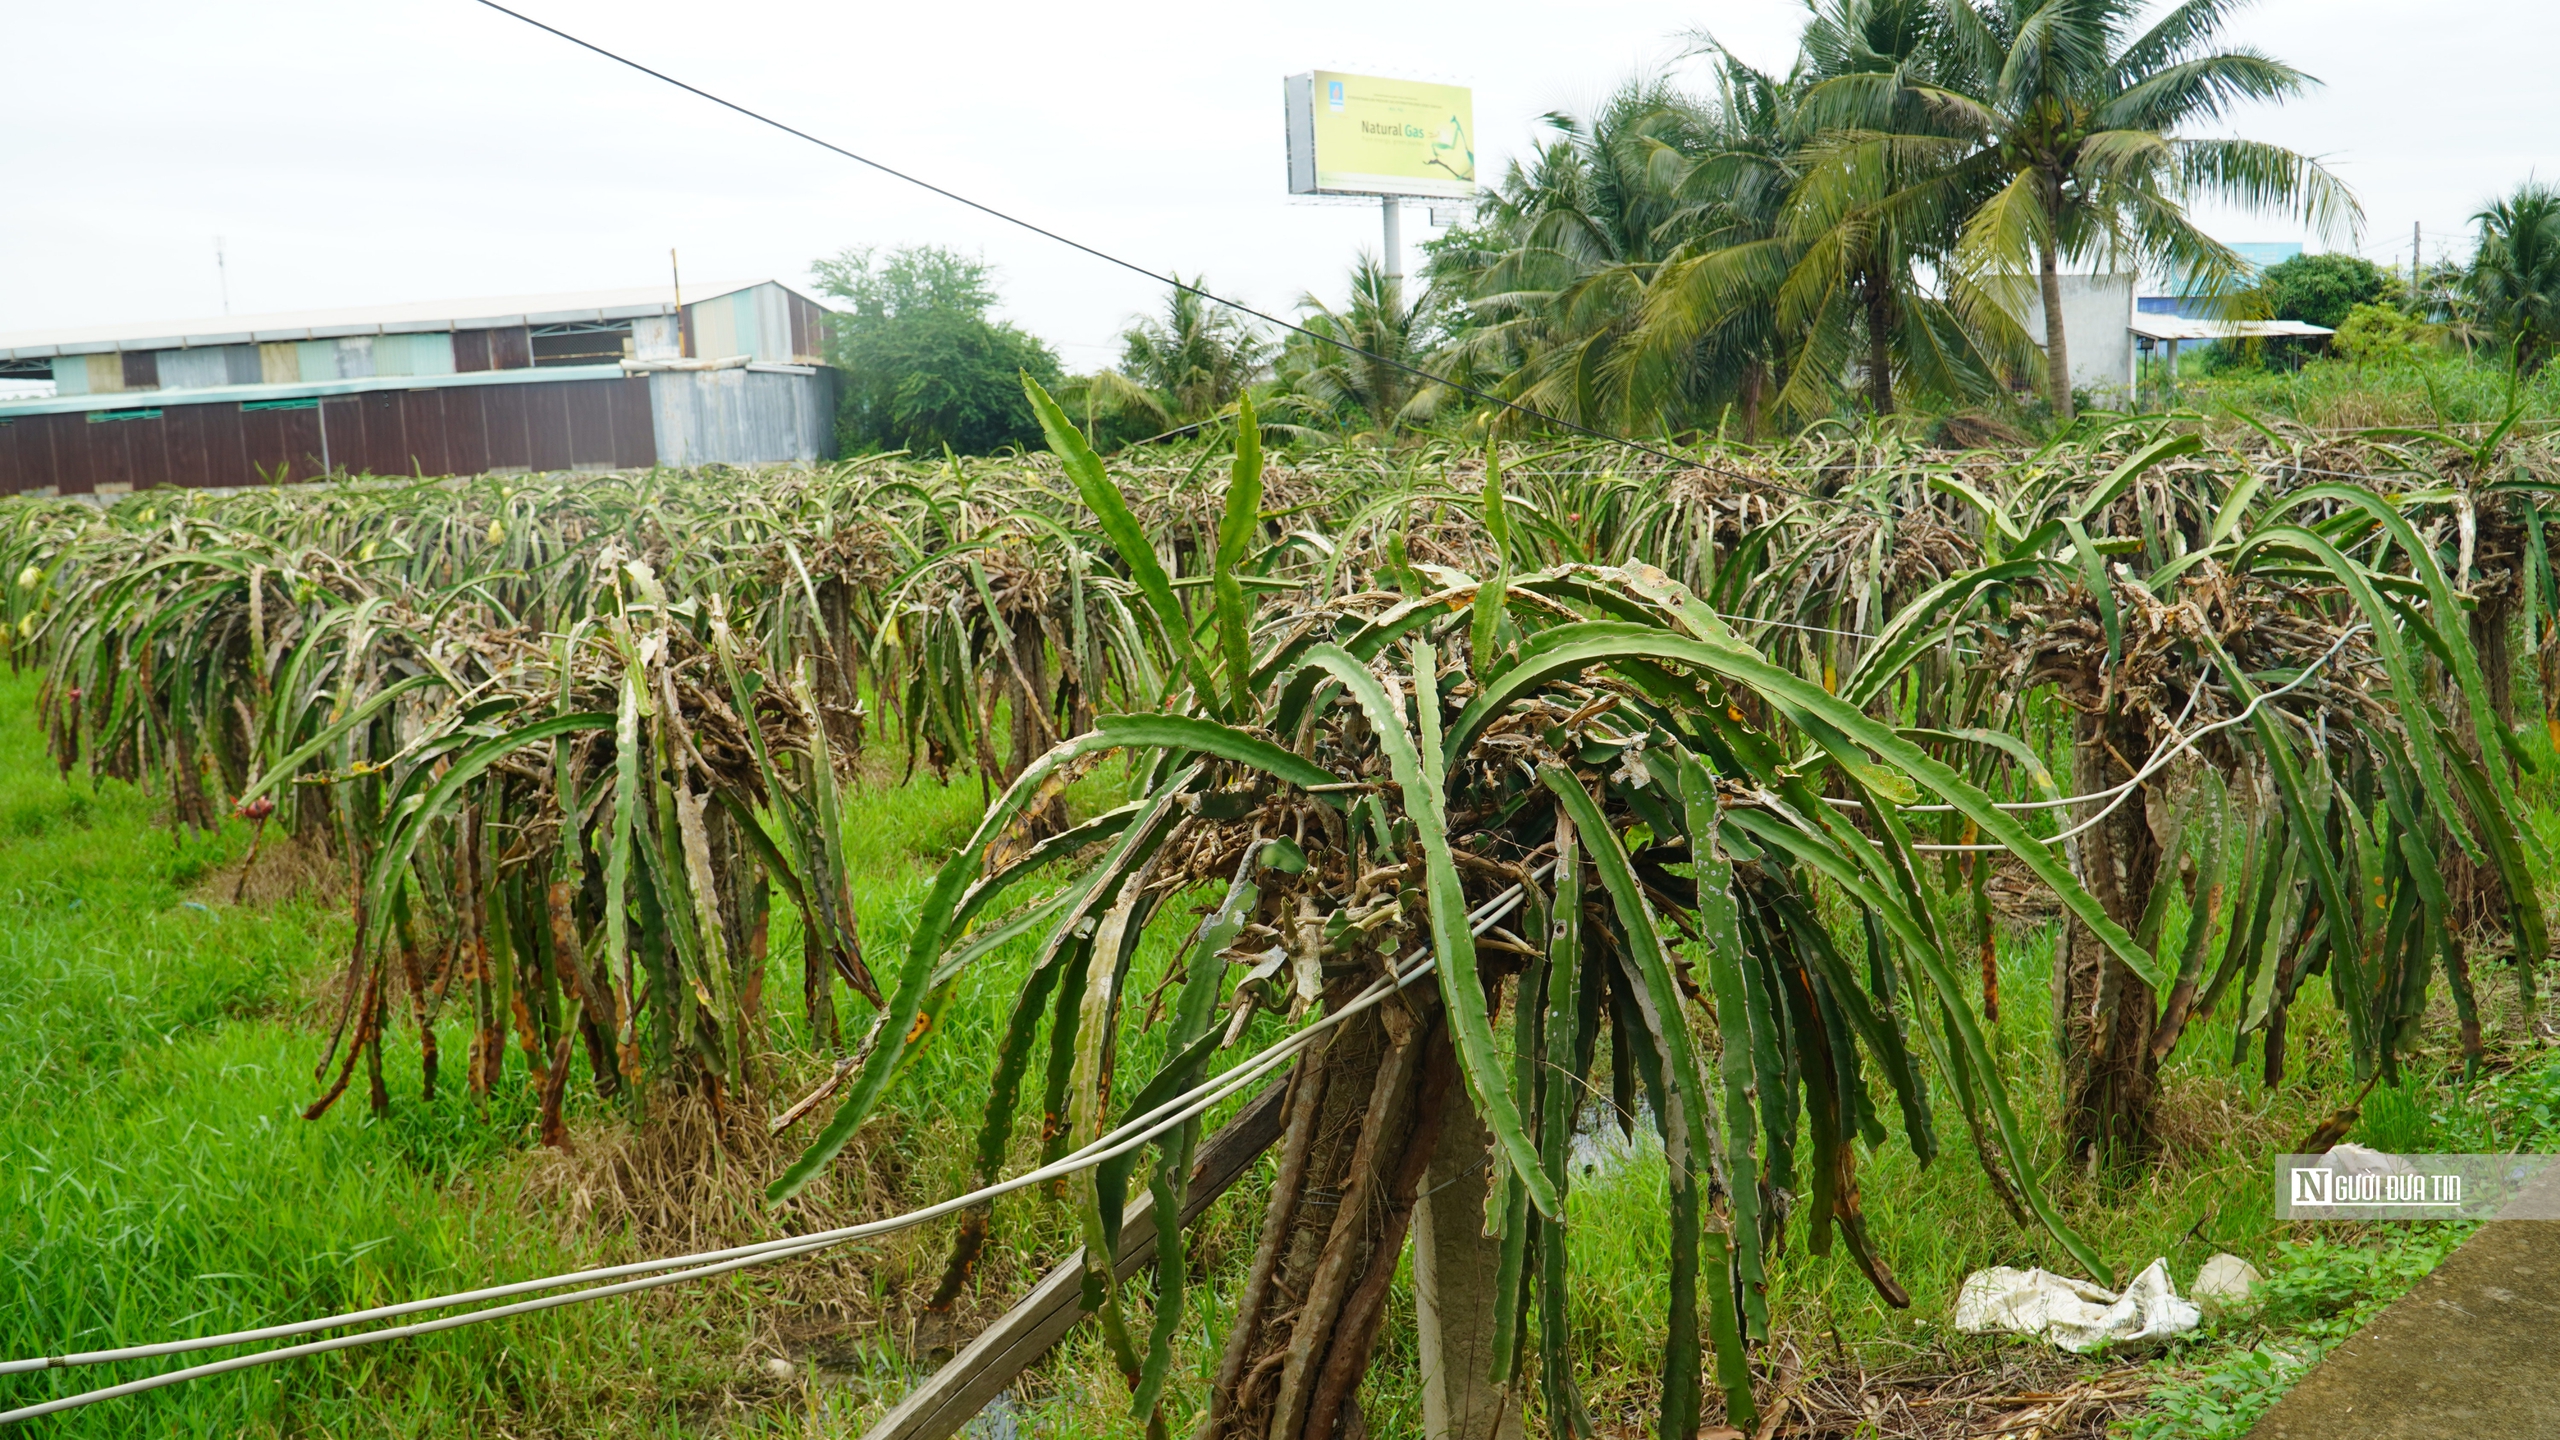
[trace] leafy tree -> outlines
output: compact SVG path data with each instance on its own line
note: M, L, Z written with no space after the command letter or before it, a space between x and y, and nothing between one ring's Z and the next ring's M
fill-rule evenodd
M2211 294L2240 288L2245 266L2236 254L2191 223L2186 202L2208 196L2254 210L2291 210L2323 232L2356 232L2362 213L2346 187L2313 159L2274 145L2237 138L2186 138L2174 132L2218 121L2235 104L2286 98L2316 82L2300 71L2253 50L2213 48L2232 0L2184 0L2138 34L2139 0L1943 0L1944 24L1930 50L1935 73L1858 73L1826 82L1809 102L1842 137L1848 160L1879 177L1905 166L1920 171L1907 203L1925 210L1946 194L1984 196L1962 219L1953 254L1955 266L2024 313L2031 275L2042 303L2048 398L2060 419L2073 414L2059 272L2064 259L2149 268L2192 276ZM1908 123L1915 97L1925 120Z
M2300 321L2336 330L2356 307L2381 301L2392 288L2392 277L2369 259L2349 252L2298 255L2267 268L2261 275L2260 290L2274 318Z
M1165 398L1115 368L1103 367L1089 373L1065 377L1056 394L1062 406L1081 418L1084 430L1098 450L1108 451L1164 433L1178 425Z
M2475 324L2508 351L2511 365L2524 376L2538 373L2560 341L2560 190L2530 180L2510 196L2493 203L2473 217L2481 236L2467 279L2468 306Z
M849 303L833 320L830 359L842 377L838 422L840 446L848 453L900 450L978 454L1037 443L1042 433L1020 386L1025 373L1050 385L1059 381L1059 360L1042 341L1013 325L989 318L997 300L992 269L982 261L945 247L903 246L881 259L872 248L851 249L811 265L821 291Z

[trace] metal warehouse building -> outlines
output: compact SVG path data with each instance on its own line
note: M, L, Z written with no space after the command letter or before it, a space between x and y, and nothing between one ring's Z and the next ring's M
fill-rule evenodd
M327 473L430 474L805 461L828 457L833 441L834 377L823 365L828 311L814 299L772 280L692 288L682 305L663 287L0 335L0 380L53 380L53 397L0 400L0 493L113 494L160 485L238 486L306 479Z

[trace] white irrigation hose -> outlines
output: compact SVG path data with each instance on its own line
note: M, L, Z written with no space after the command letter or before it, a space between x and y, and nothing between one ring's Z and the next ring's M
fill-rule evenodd
M804 1244L858 1237L886 1221L720 1250L601 1268L290 1324L188 1340L24 1360L0 1361L0 1374L156 1357L201 1349L273 1339L563 1286L795 1248ZM1043 1168L915 1213L922 1220L1058 1177L1126 1151L1133 1127L1152 1127L1134 1143L1143 1143L1169 1124L1192 1117L1296 1053L1310 1038L1383 998L1384 977L1346 1006L1146 1114L1125 1119L1120 1127ZM1478 929L1508 913L1519 889L1515 886L1485 903L1469 921ZM1395 978L1398 989L1430 971L1428 964ZM1401 962L1407 966L1428 953L1418 950ZM1175 1107L1186 1107L1181 1115L1169 1115Z
M252 1331L114 1350L0 1363L0 1374L146 1358L278 1338L537 1291L642 1273L649 1276L460 1315L237 1356L0 1413L3 1425L198 1378L365 1344L405 1338L708 1277L921 1224L1004 1194L1077 1172L1133 1150L1260 1080L1312 1043L1319 1035L1432 972L1437 964L1428 949L1416 949L1391 976L1381 977L1350 1001L1218 1076L1041 1169L901 1215L830 1231L697 1254L603 1268ZM1471 932L1481 933L1516 907L1523 889L1516 884L1483 904L1469 918Z
M1994 808L2009 812L2030 812L2059 808L2113 797L2138 785L2155 761L2162 761L2169 749L2187 738L2178 733L2191 715L2203 692L2203 685L2199 683L2191 689L2186 703L2171 726L2172 736L2157 747L2135 778L2115 787L2083 795L2058 797L2044 800L2015 802L1995 802ZM1950 804L1929 804L1901 807L1905 812L1952 813L1958 808ZM1858 801L1839 802L1854 806ZM2326 655L2319 663L2325 663Z
M2134 778L2111 788L2085 794L2032 801L1995 802L1993 808L2006 812L2031 812L2065 807L2117 797L2137 786L2173 755L2204 735L2246 719L2259 702L2288 692L2308 679L2311 672L2328 662L2354 633L2369 627L2362 623L2350 627L2331 648L2291 682L2262 696L2236 717L2210 725L2190 736L2175 737L2158 748ZM1950 804L1916 804L1896 807L1902 813L1954 813L1958 808ZM1864 809L1863 801L1839 797L1824 797L1828 804L1841 809ZM2198 699L2200 691L2191 693L2177 723L2182 725ZM1999 849L2006 847L1993 846L1978 848Z
M2260 706L2304 684L2358 632L2367 627L2361 623L2343 632L2329 650L2285 685L2258 695L2238 714L2206 726L2159 750L2131 779L2111 789L2071 798L2064 803L2075 803L2113 796L2111 803L2081 823L2042 841L2051 846L2071 839L2096 826L2128 799L2136 787L2177 755L2189 749L2207 735L2250 719ZM1936 853L1989 853L2006 851L2009 847L1995 844L1950 845L1914 843L1912 850ZM1904 807L1910 809L1953 807Z

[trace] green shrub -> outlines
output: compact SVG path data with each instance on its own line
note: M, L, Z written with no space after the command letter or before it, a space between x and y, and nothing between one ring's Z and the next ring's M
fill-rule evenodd
M846 303L832 319L829 357L841 376L837 440L844 454L904 449L930 457L946 449L976 455L1037 443L1040 433L1020 386L1025 373L1054 386L1060 375L1057 357L1037 337L991 316L998 302L992 266L972 257L937 246L907 246L878 258L871 249L853 249L812 264L822 291Z
M2426 324L2381 303L2360 303L2354 306L2335 328L2337 332L2331 343L2334 355L2360 364L2414 364L2441 350L2444 332L2441 327Z
M2274 318L2302 321L2334 329L2340 327L2355 309L2383 300L2393 287L2392 278L2377 265L2361 256L2343 253L2302 254L2267 268L2261 276L2261 291Z

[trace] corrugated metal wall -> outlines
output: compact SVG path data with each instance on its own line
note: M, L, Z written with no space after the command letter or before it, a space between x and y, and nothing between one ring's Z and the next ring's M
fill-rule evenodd
M765 358L742 346L737 316L736 296L721 296L686 307L692 358L719 359L742 355L757 359Z
M761 363L823 365L826 310L778 284L764 283L686 306L686 319L693 359L719 359L742 355Z
M632 320L633 358L643 360L664 360L680 358L681 351L677 316L646 316Z
M527 368L532 366L529 330L523 326L453 331L450 338L456 373Z
M159 351L160 382L163 389L200 388L237 384L259 384L263 378L258 346L241 344Z
M187 404L174 395L149 407L0 418L0 492L109 493L163 485L238 486L313 478L323 472L323 428L329 467L350 473L444 475L507 469L640 468L656 463L650 381L634 378L376 391L317 399Z
M434 376L456 374L453 335L447 331L386 335L375 337L373 343L374 374L379 375Z
M756 464L812 461L830 456L833 447L834 403L832 371L798 374L741 368L657 372L649 377L654 436L659 463L674 465L713 463Z
M83 394L160 391L240 384L279 383L405 375L449 375L456 371L454 335L445 331L308 341L213 346L64 357L53 362L58 394Z
M52 372L58 395L119 393L125 389L123 357L117 353L58 357L53 363Z
M785 295L789 315L792 358L794 363L820 365L827 364L826 345L830 312L820 305L787 289Z

